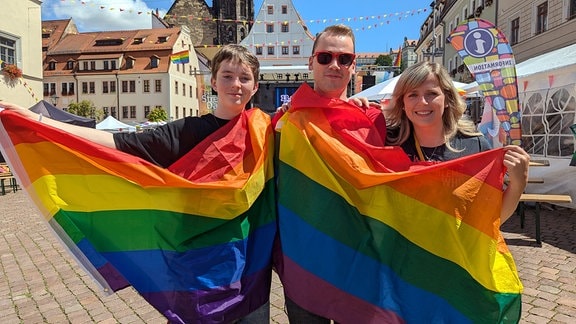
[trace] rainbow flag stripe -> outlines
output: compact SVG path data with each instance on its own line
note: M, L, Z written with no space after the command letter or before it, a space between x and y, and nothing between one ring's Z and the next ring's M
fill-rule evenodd
M0 141L13 170L50 225L82 264L106 290L115 291L131 285L150 303L173 323L210 323L231 322L246 315L266 303L270 293L272 245L276 232L272 159L273 140L269 117L256 108L244 113L211 136L167 170L130 155L100 146L70 134L20 116L10 111L0 111Z
M503 165L503 150L498 149L439 164L410 165L398 149L380 145L370 136L378 131L372 128L363 111L340 101L323 102L309 87L301 87L292 97L290 111L278 122L280 134L278 176L279 180L278 213L282 255L277 267L287 296L303 308L341 323L424 323L439 322L514 323L519 321L521 310L521 285L513 259L499 231L499 219L502 195Z
M183 51L175 53L170 56L171 62L175 64L182 64L189 63L189 51L185 50L187 51Z

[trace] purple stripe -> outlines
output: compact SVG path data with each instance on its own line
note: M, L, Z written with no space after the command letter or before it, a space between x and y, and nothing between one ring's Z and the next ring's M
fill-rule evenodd
M297 304L307 310L315 314L332 319L336 322L345 323L404 323L403 319L397 314L391 311L384 310L341 290L318 277L308 272L293 262L290 258L283 256L281 269L279 269L279 274L284 287L285 294ZM314 286L314 290L309 288Z
M96 270L103 276L110 287L114 292L130 286L130 284L117 270L111 263L108 262Z
M268 267L235 283L206 291L197 290L193 291L175 291L147 293L141 295L153 306L167 317L170 323L200 323L204 324L221 323L229 323L244 317L268 302L270 293L272 267Z

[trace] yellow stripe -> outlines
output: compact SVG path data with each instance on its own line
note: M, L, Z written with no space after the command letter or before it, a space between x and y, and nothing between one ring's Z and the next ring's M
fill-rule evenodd
M144 188L118 177L106 175L47 175L40 178L32 184L33 190L41 204L52 217L60 209L75 211L98 211L102 210L151 209L192 214L223 219L231 219L246 211L253 203L262 191L266 180L264 169L260 168L246 183L245 187L240 189L225 189L208 186L204 189L162 188Z
M411 181L414 174L408 173L400 174L384 174L371 171L361 157L341 144L334 144L334 140L320 143L333 146L328 149L332 157L322 156L312 150L309 142L297 127L290 123L285 123L282 128L282 138L280 156L282 161L304 173L307 177L339 195L362 214L387 224L396 230L413 243L438 256L450 260L465 269L486 288L496 291L518 293L521 289L521 285L515 285L519 280L510 253L497 253L497 241L472 227L460 221L454 216L433 208L386 185L390 181L408 177L402 181ZM370 186L363 189L358 189L339 176L325 161L331 161L340 158L340 168L346 167L360 174L368 175L372 178ZM485 205L487 210L483 215L493 215L492 219L499 217L498 204ZM492 270L505 268L515 270L502 273L508 280L495 280ZM440 233L431 233L436 229L441 229ZM439 188L432 186L431 190L439 190ZM462 249L466 251L464 259ZM509 280L510 276L514 276L514 280ZM455 244L458 240L462 244ZM486 268L489 264L493 268Z

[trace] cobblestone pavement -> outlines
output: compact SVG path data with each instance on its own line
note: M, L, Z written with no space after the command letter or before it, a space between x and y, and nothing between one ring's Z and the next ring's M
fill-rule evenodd
M37 211L22 191L0 196L0 323L166 323L163 317L149 305L132 289L126 289L107 297L77 263L73 260L39 217ZM521 230L518 217L513 217L502 227L504 235L515 258L524 287L522 323L576 323L576 211L546 205L542 212L542 247L537 246L534 239L533 210L527 209L526 227ZM274 277L271 295L271 323L288 323L283 307L284 299L280 282Z

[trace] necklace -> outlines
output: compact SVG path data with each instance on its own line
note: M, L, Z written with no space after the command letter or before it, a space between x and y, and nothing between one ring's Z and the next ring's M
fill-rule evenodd
M418 140L415 135L414 138L415 145L420 161L433 161L432 158L433 160L436 150L441 146L436 146L432 152L429 156L425 153L423 149L420 145Z

